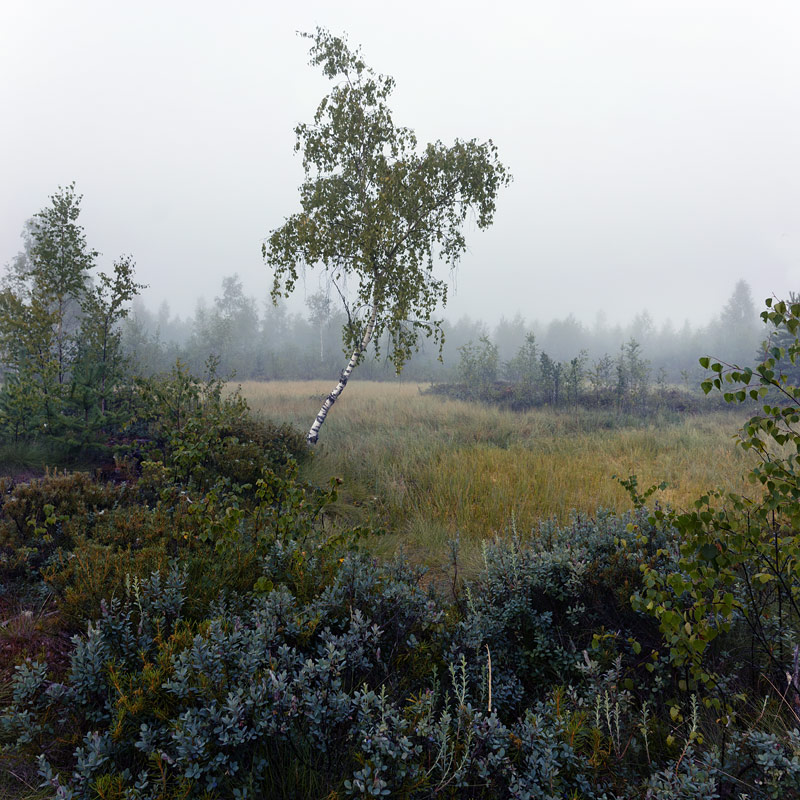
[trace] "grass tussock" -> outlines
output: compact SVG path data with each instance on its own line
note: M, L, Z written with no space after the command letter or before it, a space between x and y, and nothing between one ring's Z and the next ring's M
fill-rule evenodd
M339 511L361 521L378 522L390 532L375 547L386 554L401 546L425 564L440 565L445 557L447 540L458 534L468 561L478 555L481 540L505 529L513 516L522 531L549 517L565 523L574 511L595 514L597 507L622 511L631 505L626 492L611 476L637 473L640 486L667 481L661 501L682 508L713 485L744 492L743 475L749 466L747 454L731 446L731 436L742 421L730 412L688 417L666 416L645 420L619 417L610 412L534 410L521 413L421 394L418 384L352 382L327 418L307 477L317 483L342 476L347 491ZM253 408L278 421L308 427L331 386L324 381L243 383L243 393Z

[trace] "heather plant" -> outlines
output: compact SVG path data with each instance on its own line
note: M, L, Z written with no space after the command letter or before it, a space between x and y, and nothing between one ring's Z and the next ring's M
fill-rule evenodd
M6 490L0 493L0 594L7 592L25 593L25 586L39 583L41 579L40 571L57 559L60 552L72 550L80 537L91 536L104 514L128 507L134 500L134 493L125 487L93 481L87 473L48 473L42 478L23 483L11 482Z
M66 520L76 516L85 516L90 513L106 510L131 501L133 495L124 487L95 481L86 473L62 473L54 472L25 483L12 482L0 497L0 512L6 537L10 540L21 541L33 534L44 535L53 532L52 527L58 519Z
M166 574L170 563L179 558L193 586L189 607L193 616L203 615L221 592L247 591L281 582L319 582L323 564L341 555L361 534L358 530L345 534L324 524L325 509L336 499L336 486L321 490L299 481L293 461L281 472L265 469L252 492L241 493L228 486L213 488L204 494L176 487L170 483L160 488L160 496L153 506L122 507L72 520L68 528L75 531L68 545L62 542L30 577L44 582L55 594L64 617L73 622L95 615L101 601L120 591L126 575ZM266 558L274 567L266 577L263 564ZM305 563L307 558L314 559L311 570Z
M170 378L153 380L142 392L137 411L142 426L135 446L152 458L127 470L128 481L118 484L101 482L84 473L48 475L40 480L5 486L0 503L0 595L12 593L34 598L53 593L67 628L95 615L101 601L120 591L125 575L165 574L172 559L181 558L193 582L192 610L201 615L222 590L248 591L262 574L259 564L275 541L315 539L314 547L328 540L339 542L333 530L323 532L323 512L336 499L336 486L322 490L300 481L293 452L305 453L305 442L291 428L264 423L252 417L239 394L226 394L222 382L213 377L200 382L178 366ZM166 400L161 412L156 412L159 400Z

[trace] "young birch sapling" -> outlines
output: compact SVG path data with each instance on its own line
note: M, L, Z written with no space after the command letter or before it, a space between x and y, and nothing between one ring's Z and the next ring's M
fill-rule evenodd
M433 271L437 261L454 268L466 247L462 226L470 211L478 228L487 228L493 221L497 192L512 180L492 141L458 140L448 147L439 140L420 148L412 130L394 125L387 101L394 87L393 78L377 74L364 63L359 49L352 50L344 39L318 28L313 34L300 34L311 40L311 65L318 66L335 85L318 107L312 123L296 126L296 151L302 151L305 179L300 188L300 209L270 234L262 249L266 264L274 270L272 302L292 292L302 267L322 269L343 300L348 321L344 328L344 346L352 354L337 384L325 400L308 433L308 443L315 444L325 418L370 344L388 333L391 344L389 358L399 372L416 347L421 332L442 346L441 322L432 318L438 305L447 302L447 283ZM353 295L348 300L345 283L349 282Z

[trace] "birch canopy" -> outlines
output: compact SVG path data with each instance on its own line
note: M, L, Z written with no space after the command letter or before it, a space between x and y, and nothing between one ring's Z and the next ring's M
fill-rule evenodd
M434 271L437 264L453 269L466 248L463 227L469 215L480 230L492 224L498 190L511 181L492 141L458 140L448 146L439 141L420 147L412 130L395 125L387 103L395 81L366 67L359 50L351 50L345 39L318 28L314 34L300 34L311 40L310 63L321 68L334 86L321 102L311 123L296 126L296 150L302 153L305 178L300 188L300 210L273 231L263 246L264 261L274 270L272 301L291 293L303 268L321 268L344 301L348 320L343 332L345 346L352 355L338 383L325 402L307 437L314 444L322 423L371 341L376 349L386 333L390 342L388 355L398 372L416 348L422 333L441 347L441 323L433 318L438 305L447 301L447 282Z

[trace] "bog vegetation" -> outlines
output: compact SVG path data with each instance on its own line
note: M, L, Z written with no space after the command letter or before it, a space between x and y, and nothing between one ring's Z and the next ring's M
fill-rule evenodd
M529 530L543 518L568 523L573 512L593 515L598 507L620 512L630 507L628 493L610 476L637 473L645 486L666 481L668 486L659 496L661 502L684 508L711 485L744 491L748 485L745 475L752 463L751 455L731 447L731 436L746 415L718 410L683 414L665 410L644 416L593 407L531 409L517 412L491 404L441 397L414 383L358 382L349 389L350 396L342 399L341 416L329 419L326 439L302 470L305 477L321 486L335 477L343 479L337 504L330 510L351 522L386 530L369 543L370 551L386 557L402 546L410 557L437 572L446 563L451 539L459 537L463 570L474 573L482 562L481 541L507 529L513 516L519 528ZM243 382L241 392L255 412L302 427L329 386L323 381L289 382Z
M210 358L203 373L179 363L156 373L137 370L121 335L130 303L138 289L129 257L101 275L78 220L80 201L72 186L59 190L26 229L25 248L0 292L0 446L5 447L0 497L0 795L13 798L157 800L283 797L761 799L800 796L800 381L800 302L767 302L759 357L749 343L741 367L703 357L704 393L735 409L726 413L692 393L688 377L680 391L653 375L637 340L590 366L582 356L551 355L530 335L506 355L488 338L464 343L457 372L430 391L399 383L367 384L352 394L313 456L299 427L320 402L320 390L307 383L248 383L237 389L219 376L219 358ZM225 287L232 309L241 293L233 281ZM219 315L220 331L232 331L234 316ZM729 318L748 306L743 288Z
M318 397L308 384L248 384L233 394L217 377L195 378L182 369L127 385L130 434L105 445L116 458L104 473L54 472L33 480L5 480L2 497L2 790L11 797L136 798L205 797L776 797L800 789L800 751L798 675L797 399L800 393L780 377L786 350L777 349L752 370L708 362L711 378L731 403L758 402L755 413L654 417L649 424L600 408L511 411L379 384L355 393L313 459L292 420ZM792 334L800 324L800 306L777 303L766 311L771 328ZM649 487L661 477L684 480L660 494ZM737 442L723 434L743 422ZM280 421L269 424L250 404ZM350 452L339 447L360 435Z

